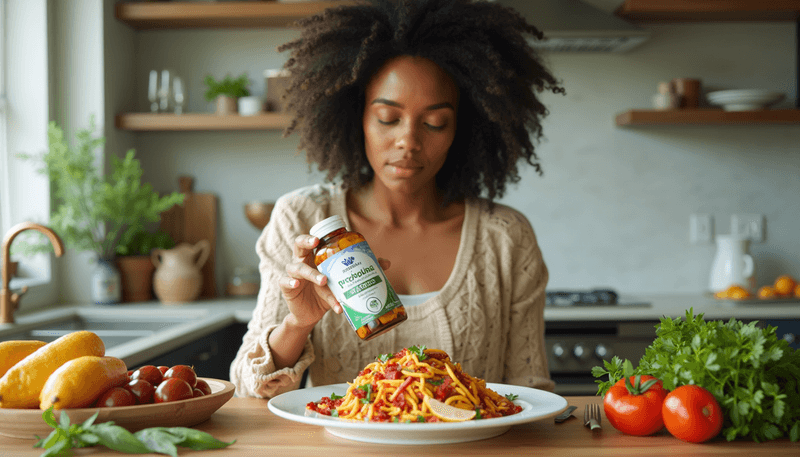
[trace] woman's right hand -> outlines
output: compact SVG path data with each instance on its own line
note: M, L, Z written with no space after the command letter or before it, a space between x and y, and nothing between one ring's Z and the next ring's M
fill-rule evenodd
M319 244L319 239L313 236L304 234L296 237L294 241L292 262L286 265L286 275L281 278L279 282L282 294L288 305L290 313L294 316L294 324L302 328L312 328L330 308L338 314L344 311L327 285L327 278L317 270L314 261L314 248Z

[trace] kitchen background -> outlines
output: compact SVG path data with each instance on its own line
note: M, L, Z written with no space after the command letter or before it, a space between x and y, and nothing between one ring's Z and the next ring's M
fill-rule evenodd
M625 294L704 293L716 246L690 243L689 224L691 214L711 214L715 234L729 233L732 214L761 214L766 218L765 241L750 245L757 267L758 285L771 283L780 273L800 277L800 128L796 125L751 125L642 127L615 127L615 115L633 108L650 109L659 82L681 77L702 79L704 90L758 88L784 92L788 98L774 108L792 108L797 94L796 26L793 22L640 24L652 34L645 43L626 53L555 53L547 55L547 61L568 92L566 96L544 95L551 114L545 121L543 142L536 148L545 170L543 177L524 167L521 182L510 187L502 202L522 210L534 226L550 272L549 289L613 288ZM86 127L93 113L106 140L105 154L123 155L128 148L135 148L144 170L144 179L161 192L176 191L179 174L195 177L195 191L215 193L219 199L217 259L217 290L224 290L225 281L236 266L257 266L254 246L259 232L246 220L242 205L251 200L271 201L294 188L322 180L297 151L297 137L283 138L280 131L208 132L132 132L115 129L114 118L119 112L148 112L147 88L149 71L168 68L183 78L188 94L187 112L213 112L213 107L205 101L203 77L249 74L253 94L264 94L263 70L279 68L287 57L274 48L298 35L291 29L205 29L136 31L114 18L114 0L35 0L40 16L46 2L50 18L47 57L49 65L49 116L71 132ZM26 295L22 306L34 307L53 299L72 304L90 301L91 255L71 252L54 262L55 291ZM42 220L48 202L39 189L11 196L37 205L16 204L12 223L27 219ZM10 143L27 152L47 147L41 131L38 140L23 141L23 132L10 132ZM585 0L605 11L614 11L620 0ZM24 0L6 0L13 16ZM38 179L21 173L17 179Z

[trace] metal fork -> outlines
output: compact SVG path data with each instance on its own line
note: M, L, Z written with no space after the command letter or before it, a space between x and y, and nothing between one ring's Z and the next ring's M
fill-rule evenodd
M600 429L601 417L600 406L597 404L587 404L585 408L584 415L584 422L585 426L590 427L591 430Z

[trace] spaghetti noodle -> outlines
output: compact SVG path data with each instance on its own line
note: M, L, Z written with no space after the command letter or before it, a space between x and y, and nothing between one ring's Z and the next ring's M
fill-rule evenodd
M441 422L442 418L431 410L426 397L434 399L456 408L476 411L475 420L512 415L521 411L521 407L513 403L512 399L503 396L486 387L485 380L474 378L461 370L461 365L452 363L447 353L441 350L414 346L392 354L383 354L364 368L349 386L344 396L332 395L307 404L307 409L321 414L347 419L377 422Z

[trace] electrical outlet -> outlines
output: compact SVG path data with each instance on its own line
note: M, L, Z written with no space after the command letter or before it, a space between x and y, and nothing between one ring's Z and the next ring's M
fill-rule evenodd
M765 232L764 228L765 224L765 217L760 214L733 214L731 217L731 235L737 235L755 242L762 242L765 237Z
M713 242L713 216L709 214L692 214L690 217L690 241L694 244L705 244Z

